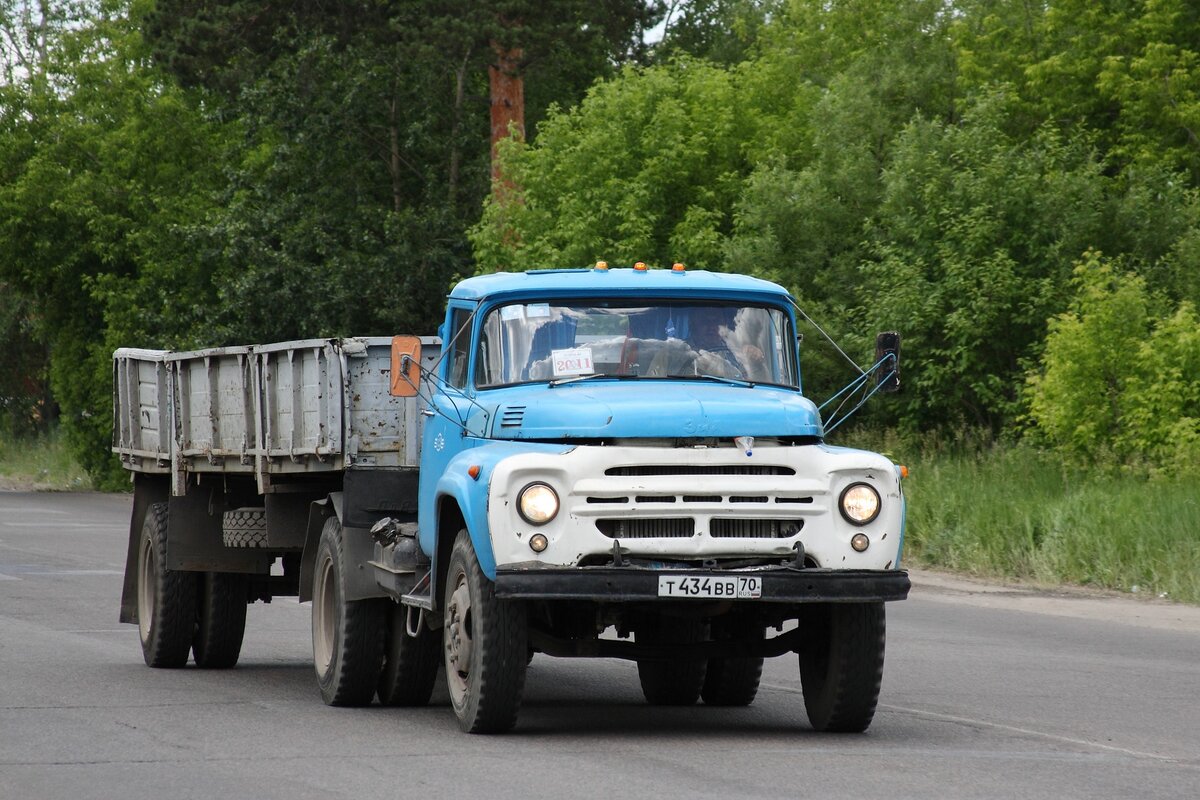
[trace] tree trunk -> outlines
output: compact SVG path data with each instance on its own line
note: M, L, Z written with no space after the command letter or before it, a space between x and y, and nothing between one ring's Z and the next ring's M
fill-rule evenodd
M489 65L490 106L491 114L491 158L493 185L497 198L511 187L511 183L501 175L497 158L499 142L511 134L523 140L525 135L524 118L524 99L523 80L518 70L523 52L521 48L507 48L494 40L492 46L497 58L495 63Z

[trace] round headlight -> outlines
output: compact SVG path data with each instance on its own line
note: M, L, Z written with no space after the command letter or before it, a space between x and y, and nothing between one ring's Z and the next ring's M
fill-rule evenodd
M559 509L559 500L557 495L551 487L543 483L532 483L520 491L518 498L518 511L523 519L533 525L544 525L555 517Z
M863 483L855 483L846 488L842 493L839 502L841 513L846 520L856 525L864 525L873 521L879 514L881 503L878 492L870 485Z

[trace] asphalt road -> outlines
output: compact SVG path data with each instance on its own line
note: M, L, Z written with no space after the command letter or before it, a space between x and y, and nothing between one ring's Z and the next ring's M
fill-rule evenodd
M1117 600L1048 597L918 575L912 598L889 606L887 662L880 708L867 735L817 735L807 725L794 656L769 661L758 700L749 709L649 708L642 700L633 664L535 657L529 672L525 704L515 733L497 738L461 735L441 689L430 709L332 709L322 704L311 672L309 607L284 599L251 607L241 662L234 671L152 670L143 666L135 628L116 623L130 499L122 496L0 493L0 800L159 798L308 798L509 797L632 798L1200 798L1200 609Z

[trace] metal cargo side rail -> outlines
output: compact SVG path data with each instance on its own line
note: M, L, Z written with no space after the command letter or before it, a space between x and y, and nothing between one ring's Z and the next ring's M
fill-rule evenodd
M367 337L342 339L316 339L257 346L217 348L184 352L122 348L114 353L114 428L112 449L130 471L172 474L172 493L179 496L185 492L189 473L254 474L260 493L279 475L330 472L354 468L418 467L423 399L390 396L390 337ZM424 367L431 368L438 358L439 339L422 338Z

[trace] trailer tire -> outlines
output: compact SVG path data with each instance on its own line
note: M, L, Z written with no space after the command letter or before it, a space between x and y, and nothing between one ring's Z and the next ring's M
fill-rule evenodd
M764 662L764 658L742 657L710 659L707 663L707 668L701 696L707 705L722 706L748 706L754 701L760 683Z
M192 651L197 667L212 669L227 669L235 666L239 658L244 636L248 602L249 579L247 575L234 573L207 572L198 578L198 611L196 628L192 643Z
M140 639L145 663L153 668L176 668L186 665L191 647L196 618L197 581L195 573L166 569L166 551L168 528L168 503L154 503L147 510L138 545L137 588L137 607Z
M348 565L344 557L343 529L336 517L330 517L323 527L315 557L312 604L312 623L314 664L320 692L325 703L332 706L362 706L371 704L382 669L383 651L383 603L388 601L374 598L354 601L344 601Z
M449 561L444 597L443 651L450 699L461 728L468 733L493 733L507 731L515 725L521 702L527 666L528 634L526 610L522 603L496 599L493 583L483 573L467 530L461 530L455 540Z
M646 659L637 661L639 678L645 699L652 705L679 706L694 705L699 698L705 682L708 661L704 659L671 658L667 659ZM654 645L667 644L690 644L705 641L705 623L700 620L672 619L669 626L663 618L655 618L645 622L637 628L635 642Z
M410 636L407 629L409 607L392 602L386 613L386 637L384 662L377 688L378 699L382 705L408 707L427 705L431 697L441 660L441 633L428 628L421 618L417 637Z
M884 657L885 631L885 615L883 602L837 604L824 603L804 606L799 624L805 632L805 644L798 657L805 707L812 725L817 731L840 732L862 732L868 728L873 718L881 685Z
M266 512L262 507L245 507L224 512L222 520L222 534L223 542L226 547L249 548L261 548L267 546Z

